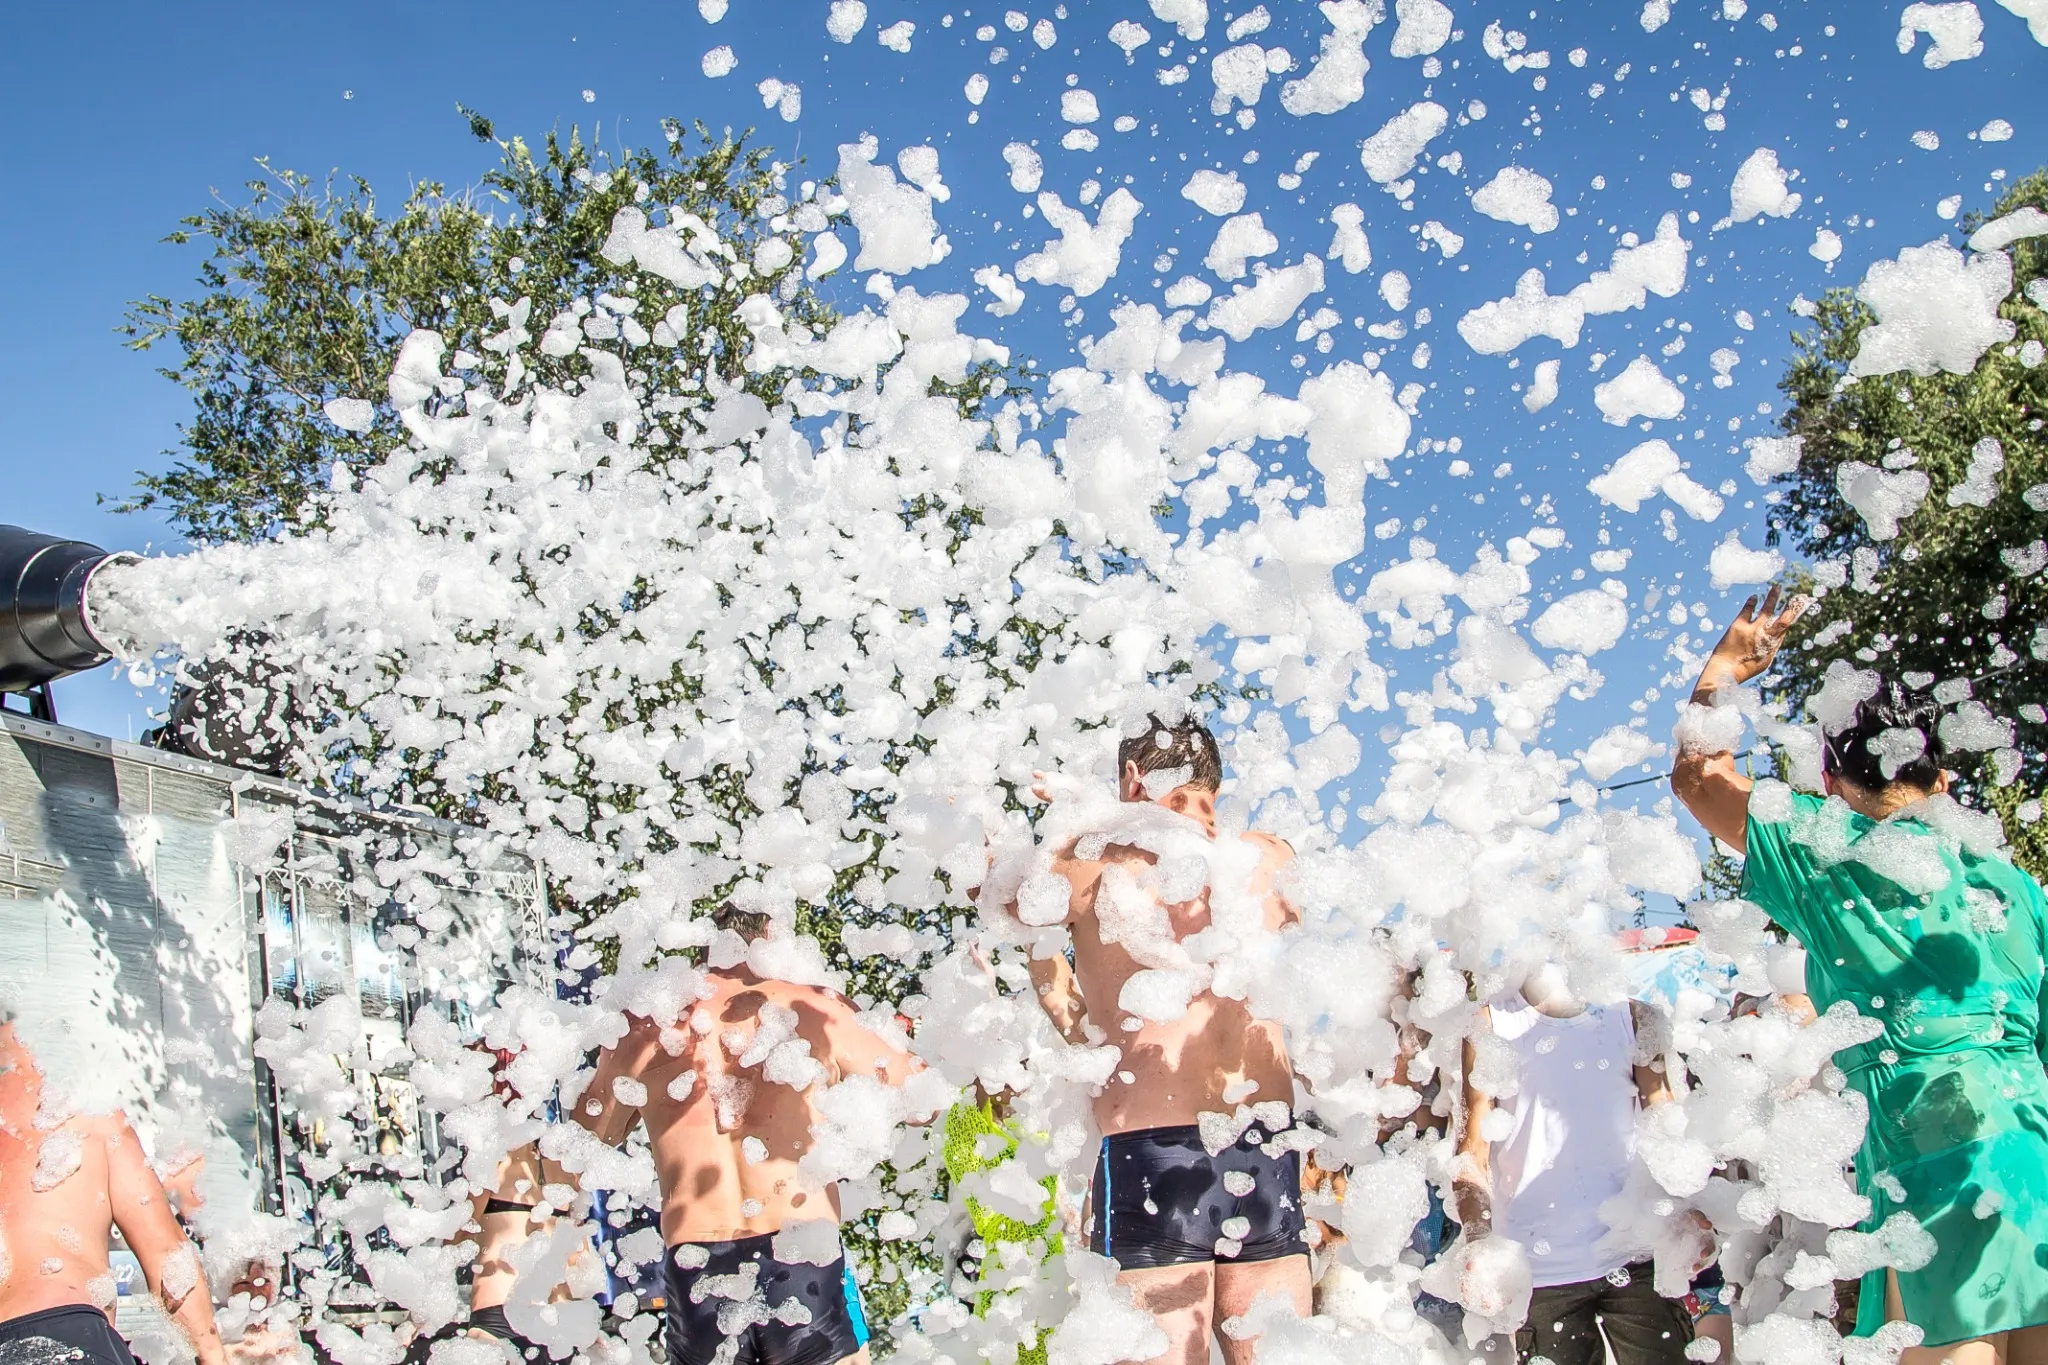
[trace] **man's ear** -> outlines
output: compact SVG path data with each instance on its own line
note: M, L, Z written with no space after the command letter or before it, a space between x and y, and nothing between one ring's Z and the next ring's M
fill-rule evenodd
M1937 779L1929 789L1929 796L1946 793L1950 790L1951 782L1951 773L1944 769L1938 771Z
M1145 799L1144 774L1134 760L1127 760L1123 766L1120 782L1120 798L1126 801L1135 801Z

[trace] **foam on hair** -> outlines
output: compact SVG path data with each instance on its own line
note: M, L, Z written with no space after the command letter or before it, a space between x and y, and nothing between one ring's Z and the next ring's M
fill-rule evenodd
M1176 785L1193 785L1213 792L1220 789L1222 770L1220 752L1212 732L1191 713L1169 724L1153 712L1146 716L1146 727L1141 734L1121 740L1118 751L1119 770L1135 762L1141 775L1186 768L1189 775Z
M1932 788L1940 778L1944 753L1938 730L1942 707L1931 695L1910 690L1897 681L1881 680L1875 694L1858 702L1847 725L1823 738L1823 760L1826 770L1864 790L1876 792L1898 783L1924 790ZM1921 737L1916 749L1911 737L1915 732Z

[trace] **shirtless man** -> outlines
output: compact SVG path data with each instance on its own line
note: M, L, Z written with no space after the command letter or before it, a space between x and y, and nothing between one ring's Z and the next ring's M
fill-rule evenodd
M818 1365L867 1359L868 1332L856 1284L842 1252L819 1264L787 1257L821 1255L816 1235L795 1225L825 1223L835 1244L840 1216L836 1182L821 1181L800 1167L819 1117L815 1100L829 1086L860 1076L897 1088L919 1067L915 1058L868 1030L847 998L824 988L761 978L742 963L705 974L711 991L670 1026L629 1014L627 1033L601 1054L594 1079L576 1106L576 1119L609 1145L623 1142L637 1119L646 1123L663 1195L669 1365L710 1365L728 1339L736 1337L740 1365ZM766 932L766 918L726 906L712 917L720 929L750 941ZM765 1307L743 1308L755 1289L765 1295Z
M98 1365L135 1365L127 1344L112 1328L110 1314L116 1296L108 1256L111 1229L117 1226L154 1292L196 1353L198 1365L224 1365L225 1357L199 1260L133 1130L123 1114L69 1116L43 1112L44 1077L11 1020L0 1014L0 1364L73 1359Z
M1229 1365L1251 1365L1255 1339L1235 1340L1217 1330L1223 1321L1245 1314L1262 1294L1280 1293L1304 1316L1310 1311L1311 1277L1301 1197L1301 1155L1272 1143L1276 1106L1292 1105L1293 1073L1280 1024L1255 1018L1242 1002L1198 989L1179 1018L1155 1022L1124 1009L1125 987L1149 965L1133 954L1128 925L1162 915L1176 945L1211 927L1213 884L1179 903L1160 903L1157 854L1121 843L1088 850L1084 841L1056 856L1052 869L1070 884L1067 912L1080 1000L1095 1012L1091 1022L1122 1050L1118 1071L1094 1101L1096 1123L1104 1136L1091 1186L1090 1248L1119 1262L1120 1278L1169 1339L1158 1365L1203 1365L1213 1335ZM1222 761L1212 734L1192 717L1169 727L1153 716L1145 733L1119 745L1119 795L1124 802L1156 802L1213 840ZM1241 849L1216 849L1218 865L1241 853L1247 894L1263 906L1262 930L1275 933L1299 919L1272 884L1293 853L1276 837L1248 833ZM1268 1122L1253 1121L1235 1141L1212 1155L1197 1127L1203 1115L1234 1116L1244 1105L1259 1106ZM1045 995L1056 1022L1073 1008L1056 988ZM1105 932L1105 912L1119 927Z

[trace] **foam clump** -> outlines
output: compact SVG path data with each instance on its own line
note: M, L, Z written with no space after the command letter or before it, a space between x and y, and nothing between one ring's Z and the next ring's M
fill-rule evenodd
M1211 305L1205 321L1235 341L1245 341L1256 331L1283 325L1308 297L1323 289L1324 273L1321 259L1311 255L1291 266L1270 270L1260 269L1252 286L1235 286L1231 295L1217 298Z
M1426 57L1440 50L1450 38L1454 21L1452 9L1440 0L1395 0L1394 10L1398 25L1391 46L1391 55L1397 58Z
M1018 279L1065 288L1082 298L1099 291L1120 265L1122 244L1129 238L1143 204L1121 187L1104 200L1093 225L1082 210L1065 205L1058 195L1049 191L1039 195L1039 209L1047 223L1063 234L1057 242L1048 241L1040 250L1017 261L1016 272Z
M873 137L839 147L838 175L850 217L860 237L861 247L855 262L856 269L901 273L935 264L948 253L944 237L938 233L930 195L913 184L899 183L892 169L872 164L879 148Z
M1549 180L1525 168L1509 165L1472 194L1472 206L1478 211L1499 221L1528 227L1539 235L1555 230L1559 222L1559 210L1550 202L1553 186Z
M1712 551L1709 564L1710 579L1717 590L1724 590L1738 584L1753 584L1769 582L1784 570L1786 561L1782 554L1770 548L1752 548L1741 544L1739 532L1731 531Z
M1795 435L1774 437L1766 436L1749 438L1744 444L1749 453L1744 465L1744 471L1754 484L1765 485L1775 478L1789 473L1797 468L1801 457L1804 437Z
M1723 504L1718 495L1695 482L1682 471L1682 462L1676 451L1660 437L1636 444L1603 473L1587 483L1587 489L1606 502L1632 513L1639 511L1647 500L1660 493L1672 500L1696 520L1712 520L1720 514Z
M1802 196L1788 188L1790 173L1780 165L1775 149L1758 148L1738 169L1731 186L1729 217L1723 223L1745 223L1762 216L1786 218L1796 212L1802 201Z
M1875 312L1878 320L1861 333L1858 349L1847 370L1850 378L1891 374L1902 370L1924 377L1941 372L1968 374L1989 347L2012 340L2017 324L1999 316L1999 306L2012 289L2012 260L2002 252L1981 253L1968 258L1944 241L1903 249L1896 258L1874 262L1857 291L1857 297Z
M1531 635L1537 642L1550 648L1567 650L1584 655L1597 653L1613 646L1627 629L1629 614L1626 603L1609 593L1597 589L1574 593L1554 603L1539 616L1531 628Z
M1440 104L1424 100L1396 115L1363 142L1360 154L1361 165L1375 182L1385 185L1398 181L1412 169L1428 144L1448 126L1449 114Z
M1246 274L1248 258L1269 255L1280 247L1278 238L1265 228L1261 214L1255 212L1229 218L1220 228L1204 260L1204 264L1221 279L1227 281L1240 279Z
M1922 55L1922 65L1928 69L1940 69L1956 62L1969 60L1983 54L1982 19L1973 0L1955 0L1951 3L1922 3L1917 0L1901 12L1897 43L1900 54L1911 54L1919 36L1924 33L1930 40Z
M1133 1305L1131 1289L1115 1283L1116 1262L1084 1251L1070 1250L1066 1255L1066 1265L1073 1282L1074 1302L1047 1341L1048 1361L1055 1365L1116 1365L1121 1361L1149 1359L1165 1350L1169 1341L1149 1314Z
M1298 116L1335 114L1364 98L1366 75L1371 65L1362 49L1368 33L1384 12L1383 7L1360 0L1325 0L1317 7L1332 28L1320 40L1318 53L1307 75L1285 84L1280 101L1288 113Z
M1181 191L1183 197L1212 215L1223 216L1235 213L1243 206L1248 190L1234 173L1220 173L1206 168L1195 172Z
M1836 470L1837 488L1844 500L1862 517L1871 539L1882 542L1897 538L1900 521L1912 515L1924 501L1931 486L1928 474L1913 468L1889 470L1856 461L1844 461Z
M1636 418L1671 419L1682 415L1685 405L1683 393L1648 356L1638 356L1617 377L1595 386L1595 403L1606 422L1615 425L1625 425Z
M1678 214L1665 213L1650 241L1640 241L1634 233L1625 234L1606 266L1563 295L1550 295L1543 272L1532 267L1519 277L1513 295L1486 303L1466 312L1457 324L1461 337L1481 354L1505 354L1536 337L1549 336L1567 348L1578 345L1586 318L1643 308L1651 295L1670 299L1685 287L1689 243L1681 236Z

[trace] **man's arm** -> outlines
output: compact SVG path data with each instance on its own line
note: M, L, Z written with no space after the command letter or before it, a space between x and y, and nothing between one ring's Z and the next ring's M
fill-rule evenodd
M1493 1098L1473 1088L1470 1079L1476 1063L1476 1051L1468 1038L1464 1046L1462 1075L1463 1123L1458 1142L1459 1160L1453 1193L1463 1237L1469 1241L1490 1235L1493 1207L1490 1164L1490 1141L1482 1134L1487 1120L1494 1111ZM1482 1026L1491 1028L1490 1011L1481 1011Z
M1423 1033L1410 1021L1398 1025L1396 1062L1391 1078L1394 1084L1412 1089L1420 1095L1423 1085L1415 1077L1416 1063L1424 1047ZM1382 1117L1379 1138L1383 1142L1402 1126L1412 1122L1423 1132L1443 1130L1446 1121L1436 1115L1427 1103L1423 1103L1404 1117ZM1396 995L1404 1004L1412 1006L1418 971L1399 970L1396 976Z
M1667 1070L1660 1064L1664 1055L1663 1040L1669 1034L1666 1022L1658 1010L1640 1001L1630 1000L1629 1005L1638 1042L1633 1072L1642 1107L1646 1109L1673 1102L1676 1098Z
M852 1002L836 994L830 994L831 1005L823 1011L826 1039L831 1055L821 1059L841 1077L871 1076L892 1087L900 1087L914 1074L924 1069L924 1062L913 1053L882 1037L864 1024ZM806 1007L798 1005L800 1016Z
M1630 1005L1637 1041L1633 1074L1641 1105L1645 1110L1672 1103L1677 1097L1666 1069L1661 1063L1666 1054L1670 1031L1668 1018L1657 1007L1631 999ZM1683 1216L1694 1232L1695 1240L1690 1275L1696 1275L1714 1260L1718 1249L1712 1226L1705 1215L1697 1209L1688 1209Z
M1710 656L1690 699L1695 706L1717 706L1722 692L1749 681L1768 669L1790 628L1806 610L1809 598L1793 597L1780 609L1780 590L1773 585L1759 610L1756 597L1749 598ZM1747 806L1753 783L1736 769L1734 755L1726 748L1713 749L1681 741L1671 778L1674 792L1708 833L1739 852L1746 851Z
M192 1345L200 1365L225 1365L225 1352L215 1324L211 1296L196 1250L174 1215L164 1187L147 1162L140 1141L123 1116L116 1116L104 1129L111 1211L116 1226L140 1265L149 1287Z
M1058 918L1049 917L1049 904L1034 904L1034 918L1025 922L1039 928L1055 924L1071 924L1093 906L1104 869L1103 860L1081 860L1073 856L1071 846L1054 853L1048 869L1049 875L1063 879L1067 884L1067 895L1063 914ZM1013 899L1003 908L1012 917L1024 920L1019 899ZM1025 886L1043 879L1034 877Z
M1036 999L1058 1031L1069 1043L1081 1045L1086 1043L1085 1027L1086 1004L1073 969L1064 952L1056 952L1044 959L1031 958L1028 965Z
M629 1104L619 1096L618 1080L636 1083L649 1047L657 1045L651 1021L635 1016L628 1016L629 1030L613 1044L601 1050L593 1079L573 1106L573 1118L610 1147L622 1144L641 1117L639 1105Z

